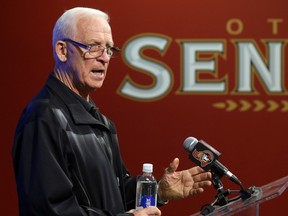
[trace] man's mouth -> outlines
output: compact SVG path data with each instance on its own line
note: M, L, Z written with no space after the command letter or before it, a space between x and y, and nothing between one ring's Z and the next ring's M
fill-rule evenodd
M92 70L93 73L104 73L104 71L102 70Z
M104 77L105 72L104 74L105 71L103 70L92 70L92 73L96 76L101 78Z

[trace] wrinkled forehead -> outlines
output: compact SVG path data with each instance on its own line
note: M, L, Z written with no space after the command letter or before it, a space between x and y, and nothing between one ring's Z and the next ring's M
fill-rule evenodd
M99 42L107 44L108 43L113 43L112 36L112 31L110 26L106 19L101 17L92 16L88 17L80 17L77 22L76 24L75 33L75 39L80 39L85 41L88 42L92 40L99 40Z

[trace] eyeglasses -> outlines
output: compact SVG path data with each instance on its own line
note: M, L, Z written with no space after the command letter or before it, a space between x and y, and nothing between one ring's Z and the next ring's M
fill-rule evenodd
M107 50L107 54L109 58L112 58L117 57L120 51L120 48L116 47L104 47L98 44L85 45L77 42L70 39L64 39L64 41L66 41L74 45L82 48L87 50L90 55L96 58L97 58L103 55L104 51Z

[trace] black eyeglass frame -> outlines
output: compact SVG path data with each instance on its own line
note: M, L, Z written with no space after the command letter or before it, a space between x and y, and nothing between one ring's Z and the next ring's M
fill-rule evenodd
M110 58L114 58L117 57L120 52L120 48L112 46L113 47L104 47L98 44L96 44L86 45L75 41L68 38L62 40L70 43L74 45L82 48L87 50L90 55L96 58L97 58L103 55L104 51L107 50L107 54ZM91 48L94 46L96 46L100 48L95 51L96 52L100 51L99 55L94 55L96 54L91 53ZM111 53L112 51L112 55Z

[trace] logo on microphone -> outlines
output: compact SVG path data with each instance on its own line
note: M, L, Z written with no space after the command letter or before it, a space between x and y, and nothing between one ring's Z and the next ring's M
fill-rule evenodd
M204 167L208 165L212 162L213 162L214 156L212 152L208 150L200 151L199 152L195 149L193 152L193 157L201 163L201 167Z

